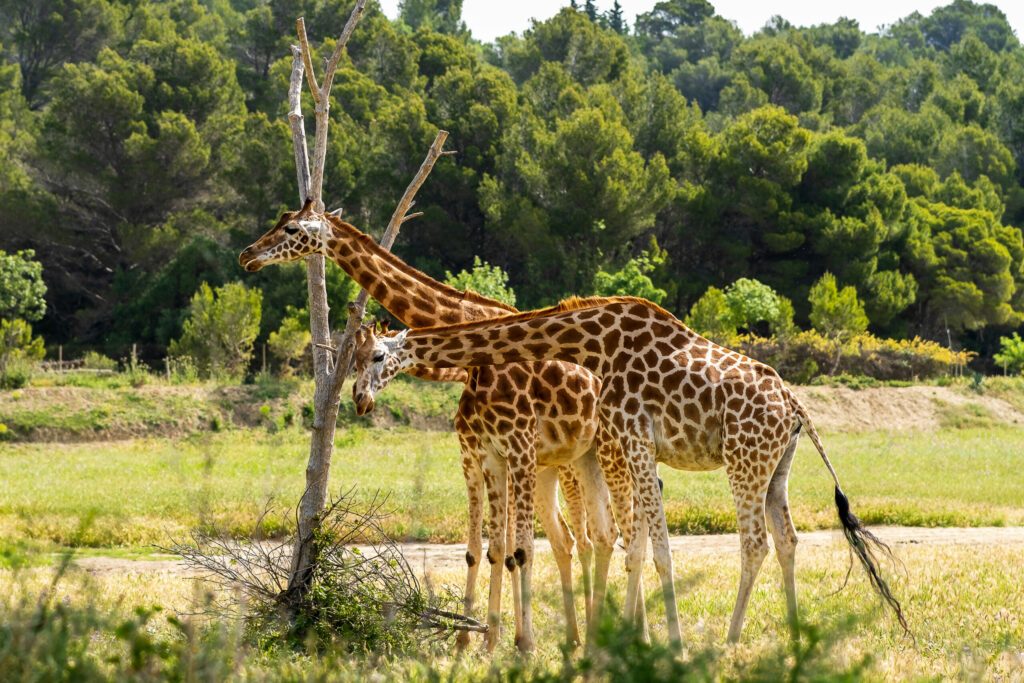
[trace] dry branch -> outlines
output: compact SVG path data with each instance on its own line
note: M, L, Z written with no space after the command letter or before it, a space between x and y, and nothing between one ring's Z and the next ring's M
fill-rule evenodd
M297 510L298 531L292 558L286 601L293 605L310 584L316 549L303 541L318 524L327 502L327 488L341 388L352 359L354 335L361 322L368 295L364 290L349 307L344 336L336 349L331 346L328 304L326 294L324 257L318 254L306 257L308 291L315 385L310 454L306 470L306 488ZM289 91L289 122L292 134L301 200L312 200L315 210L321 213L324 209L322 190L329 123L330 93L342 53L365 9L366 0L357 0L326 66L321 85L317 84L304 19L296 20L296 30L299 46L292 46L293 60ZM396 208L381 243L383 248L390 249L407 214L417 191L440 156L447 133L440 131L426 159ZM315 138L313 154L309 158L301 106L301 84L305 73L315 105Z

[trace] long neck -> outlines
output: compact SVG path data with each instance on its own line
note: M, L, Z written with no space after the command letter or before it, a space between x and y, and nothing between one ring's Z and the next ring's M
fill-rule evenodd
M656 310L645 304L630 300L576 310L556 310L538 315L528 314L512 315L505 318L447 327L411 331L406 335L404 365L415 363L436 367L470 367L532 361L559 360L581 365L601 377L624 368L625 357L641 355L653 349L659 359L668 356L701 338L669 314Z
M409 327L425 327L458 323L507 315L515 309L472 292L465 292L444 284L409 266L353 226L329 214L326 218L332 234L327 241L327 251L334 262L367 291L390 313Z

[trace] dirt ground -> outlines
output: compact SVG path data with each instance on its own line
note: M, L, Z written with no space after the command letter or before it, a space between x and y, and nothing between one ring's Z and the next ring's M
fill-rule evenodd
M945 415L952 411L969 407L997 421L1015 425L1024 425L1024 415L1004 400L991 396L962 393L950 387L919 385L907 387L887 387L855 389L841 387L794 386L795 391L805 406L819 431L918 430L932 430L941 427Z
M1024 527L932 528L887 526L873 528L877 536L895 548L904 545L961 546L969 553L971 547L998 545L1003 547L1019 546L1024 553ZM170 556L141 560L98 556L77 558L72 564L92 574L101 575L147 573L188 574L188 569L183 562ZM465 567L466 544L406 543L401 545L403 553L413 567L424 574L461 568ZM670 541L673 552L694 555L736 555L740 544L737 534L672 536ZM837 529L799 533L800 548L826 547L846 544ZM535 548L537 553L547 554L551 551L547 539L538 539Z

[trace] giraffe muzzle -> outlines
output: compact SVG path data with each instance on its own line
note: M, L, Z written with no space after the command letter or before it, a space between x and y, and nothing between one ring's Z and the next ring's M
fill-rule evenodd
M374 398L361 393L354 396L355 411L358 416L363 416L373 411L375 404Z
M239 255L239 265L247 272L257 272L264 266L249 247Z

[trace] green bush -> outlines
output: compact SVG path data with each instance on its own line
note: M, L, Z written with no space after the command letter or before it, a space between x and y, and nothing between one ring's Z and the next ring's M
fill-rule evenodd
M279 329L269 334L268 345L272 354L280 362L280 374L285 377L290 377L294 371L294 367L303 357L311 342L311 334L309 329L307 312L289 306L286 315Z
M252 358L254 342L259 332L261 314L262 294L261 290L250 290L240 283L230 283L215 290L204 282L191 300L189 317L184 324L182 336L170 344L169 354L173 356L189 356L194 359L201 375L208 377L222 377L236 380L244 376L248 364Z
M810 290L808 299L811 305L810 320L814 328L826 336L841 341L866 332L869 322L862 302L858 299L856 290L852 285L838 289L836 278L830 273L826 272Z
M0 389L16 389L25 386L31 377L33 366L45 356L45 350L42 338L33 336L31 324L21 319L7 320L0 319Z
M44 316L46 308L45 297L47 289L42 277L42 264L34 260L35 254L32 249L9 254L0 249L0 318L8 320L19 319L37 321Z
M735 337L740 330L751 331L759 323L766 323L771 333L776 336L784 337L795 332L792 303L765 284L753 279L740 278L722 290L712 286L694 304L685 320L686 324L702 335L720 343L725 343Z
M931 379L947 374L952 367L966 364L974 354L967 352L955 352L934 342L919 339L903 340L882 339L867 333L858 335L837 346L835 340L827 338L815 331L802 331L786 339L757 337L750 335L735 338L729 345L747 355L772 366L788 381L805 384L819 374L819 369L836 366L835 372L849 375L870 377L879 380L902 380Z
M508 285L509 275L498 266L492 266L475 256L472 271L463 270L454 276L450 271L446 271L445 283L460 290L469 290L511 306L515 306L516 298L514 291Z
M1014 333L1009 337L1002 337L1000 340L1000 351L993 356L995 362L1005 370L1016 374L1024 372L1024 340L1022 340L1018 333Z
M651 247L626 263L621 270L609 273L600 268L595 275L593 286L594 294L600 296L635 296L644 298L660 305L667 296L666 290L657 287L649 275L665 263L667 256L652 239Z
M87 351L82 358L82 367L89 370L116 371L118 366L118 362L96 351Z

